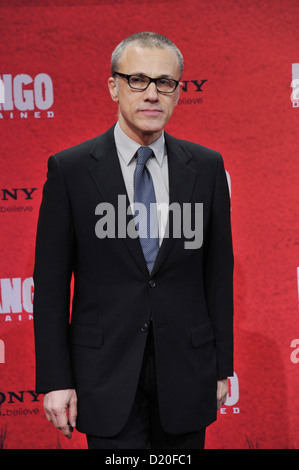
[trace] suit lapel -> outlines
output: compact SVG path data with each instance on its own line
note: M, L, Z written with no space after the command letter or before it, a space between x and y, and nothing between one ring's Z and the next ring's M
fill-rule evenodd
M126 211L130 204L122 174L114 139L114 126L105 133L101 135L89 154L95 159L95 163L89 168L92 178L101 194L104 201L112 204L115 210L116 238L118 235L118 196L125 196L125 205ZM138 236L134 238L126 237L121 239L129 250L135 261L144 274L148 276L148 271ZM129 214L125 216L125 227L128 226L129 221L133 219L133 215ZM121 214L122 218L125 215Z
M165 140L167 149L169 180L169 205L177 202L180 206L182 215L182 204L192 201L191 200L194 185L197 175L196 171L187 164L192 160L192 155L188 152L182 144L181 141L165 133ZM173 232L173 226L172 219L168 218L168 236L163 239L152 273L152 277L165 261L176 239L172 236Z

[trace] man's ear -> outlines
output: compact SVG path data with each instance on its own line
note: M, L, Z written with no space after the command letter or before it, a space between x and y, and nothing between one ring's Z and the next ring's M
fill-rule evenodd
M108 86L111 97L113 101L118 102L118 89L116 81L113 77L110 77L108 80Z
M183 82L179 82L179 84L176 91L175 106L176 106L180 97L180 94L183 86Z

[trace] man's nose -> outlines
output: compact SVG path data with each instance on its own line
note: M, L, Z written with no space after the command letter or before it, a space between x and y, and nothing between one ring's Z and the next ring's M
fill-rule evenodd
M158 100L159 95L157 90L156 85L153 81L152 83L150 83L148 87L145 91L145 99L151 100L155 101Z

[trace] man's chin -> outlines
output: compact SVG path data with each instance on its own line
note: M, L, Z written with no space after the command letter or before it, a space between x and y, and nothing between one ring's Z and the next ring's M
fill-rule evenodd
M140 126L140 131L144 133L145 134L152 134L161 133L164 127L165 123L157 122L154 121L146 123L143 122Z
M157 128L159 129L146 129L141 132L145 135L150 135L160 133L162 132L162 128Z

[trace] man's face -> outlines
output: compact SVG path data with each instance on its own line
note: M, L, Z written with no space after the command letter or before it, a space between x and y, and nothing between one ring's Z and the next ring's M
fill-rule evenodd
M146 90L142 91L131 89L126 79L122 77L115 76L115 78L110 77L108 83L111 96L114 101L118 102L119 118L119 122L122 129L129 137L143 145L147 145L156 140L161 134L164 127L170 118L177 103L182 85L182 82L173 93L167 94L158 92L155 83L151 82ZM152 78L165 77L179 80L180 71L178 59L175 53L169 48L146 48L131 44L125 49L121 58L117 72L130 75L135 74L142 74Z

